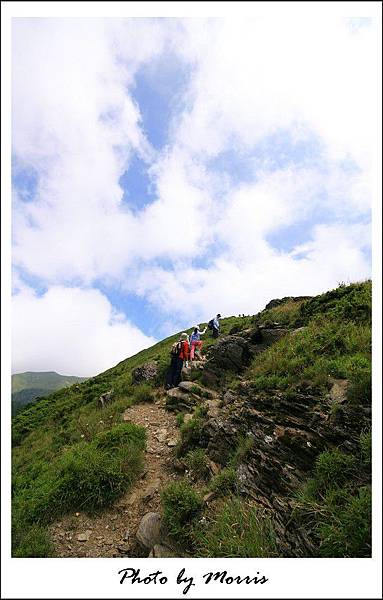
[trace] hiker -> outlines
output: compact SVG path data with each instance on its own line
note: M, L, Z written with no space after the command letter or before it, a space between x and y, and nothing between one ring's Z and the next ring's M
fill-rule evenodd
M218 313L216 317L213 319L210 320L208 324L208 328L212 330L213 337L216 338L219 336L220 328L220 323L219 321L221 317L222 316Z
M181 373L184 363L184 361L187 362L189 355L189 338L187 333L182 333L178 341L173 344L170 353L171 357L171 361L166 384L166 388L169 389L178 385L181 380Z
M193 331L190 337L190 360L193 361L196 354L197 358L201 358L201 354L202 342L200 339L201 335L205 334L207 327L202 332L199 327L200 326L196 326Z

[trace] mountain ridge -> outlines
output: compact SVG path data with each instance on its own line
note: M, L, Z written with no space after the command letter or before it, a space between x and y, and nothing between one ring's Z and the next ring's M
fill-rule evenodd
M67 375L62 375L54 371L26 371L12 374L11 380L12 392L11 396L12 402L12 414L14 415L25 406L39 397L47 396L55 390L81 382L87 379L86 377L71 376Z
M26 407L13 421L14 465L14 556L122 556L158 555L161 550L137 545L141 525L125 542L115 520L128 526L132 505L143 520L151 506L168 530L160 544L170 556L370 556L371 548L371 491L370 487L371 411L371 280L339 287L316 297L285 298L253 316L223 318L221 337L204 339L203 359L183 370L183 384L167 392L164 387L171 343L179 337L177 333L85 382L59 391ZM152 451L162 454L169 442L174 451L166 457L167 481L155 485L154 474L144 474ZM161 410L174 414L179 428L177 440L170 439L156 426ZM134 485L142 477L146 498L138 498ZM137 424L129 415L136 406L145 413ZM100 395L107 394L108 402L100 406ZM153 447L152 435L164 441ZM233 523L239 523L239 537L234 533ZM97 520L92 517L93 510L100 511ZM67 530L63 539L61 534L64 523ZM80 526L87 529L85 539Z

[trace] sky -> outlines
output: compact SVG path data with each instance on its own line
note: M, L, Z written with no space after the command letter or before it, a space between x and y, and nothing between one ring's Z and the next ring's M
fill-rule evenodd
M358 281L371 277L371 169L376 130L377 56L372 18L282 18L268 16L249 18L13 18L12 36L12 372L55 370L62 374L92 376L173 333L210 320L215 315L256 314L273 297L319 294L344 282Z

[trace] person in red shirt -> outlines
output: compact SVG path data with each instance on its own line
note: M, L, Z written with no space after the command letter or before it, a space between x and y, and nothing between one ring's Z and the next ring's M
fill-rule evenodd
M187 333L182 333L178 341L172 346L171 355L171 362L168 374L166 386L167 389L177 386L181 380L181 372L184 364L189 358L189 354L190 350L189 345L189 338Z

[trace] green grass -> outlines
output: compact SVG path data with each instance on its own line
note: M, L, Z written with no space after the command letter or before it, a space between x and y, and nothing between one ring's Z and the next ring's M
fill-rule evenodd
M222 501L220 505L212 515L207 514L207 522L199 523L194 526L193 532L195 543L195 556L203 558L217 558L221 557L232 558L241 558L270 557L277 556L277 547L272 522L264 510L246 503L238 498L233 497Z
M371 555L371 498L370 475L370 450L371 438L369 433L363 433L360 438L360 455L354 455L346 454L337 449L323 451L317 458L312 475L297 493L298 505L292 516L296 527L303 526L310 531L318 547L318 555L322 557L367 557Z
M25 407L12 419L12 483L15 555L44 554L50 552L39 528L50 520L80 504L88 510L98 510L106 506L127 487L138 472L142 454L142 440L133 437L133 429L126 435L130 442L125 442L125 424L121 428L122 413L136 402L152 402L163 385L170 360L169 352L172 344L180 335L175 334L100 374L76 385L60 390ZM341 406L368 407L371 401L371 281L336 288L310 300L294 302L287 301L279 306L245 318L232 316L221 321L222 336L234 330L239 334L246 329L254 329L258 323L277 322L290 329L304 325L304 329L294 335L289 334L260 355L256 356L244 375L256 392L279 389L294 393L295 388L306 385L315 386L324 397L329 387L329 377L348 379L347 400ZM355 509L352 499L358 498L358 489L369 485L368 475L371 461L371 437L369 432L363 432L355 469L341 458L338 466L341 479L346 471L350 480L341 485L347 489L338 508L342 524ZM206 417L202 408L198 406L191 421L183 424L180 416L181 440L176 452L196 465L202 464L203 431ZM310 499L307 491L306 500L316 507L313 513L317 514L318 506L327 514L338 493L325 487L336 467L337 459L333 455L327 464L323 457L314 472ZM231 463L208 484L221 496L235 490L235 465L247 460L251 439L242 438L226 457ZM133 385L132 370L150 361L156 361L158 369L157 379L149 384ZM236 387L236 374L225 374L216 385ZM98 401L101 394L113 390L112 401L102 409ZM215 382L204 378L209 373L195 370L193 377L214 388ZM217 341L207 332L203 339L205 353ZM323 539L332 539L328 531L323 535ZM315 487L322 476L322 487ZM365 496L356 503L365 501Z
M204 406L197 406L194 411L193 418L186 422L183 422L180 428L181 437L177 445L176 450L178 456L184 456L189 451L200 446L203 427L207 410Z
M196 519L202 508L202 501L199 495L190 484L182 480L170 484L163 490L161 496L164 518L170 534L176 540L188 546L191 544L191 523Z
M215 475L210 481L209 486L210 491L214 492L218 495L223 495L223 496L235 491L237 482L236 472L234 467L227 467Z
M230 458L229 462L231 467L237 467L240 463L244 461L249 454L254 445L254 438L250 436L245 436L242 434L240 434L236 445Z
M295 335L287 335L281 339L260 355L256 356L248 372L248 376L255 388L259 390L279 388L284 389L309 381L312 385L321 388L327 388L330 376L337 378L347 378L351 381L352 401L367 403L370 399L371 363L371 333L370 326L363 323L343 322L317 318Z
M185 465L189 471L192 478L196 480L206 480L210 477L210 472L208 462L208 458L205 450L201 448L197 448L189 451L184 458L183 461Z
M13 554L14 557L19 558L39 558L54 557L54 549L52 543L46 530L42 527L35 525L28 529L24 536L20 530L18 533L19 538L17 541L17 548Z
M146 437L145 428L128 423L122 423L107 431L98 433L91 442L82 441L65 450L49 463L42 460L38 463L34 463L32 472L25 463L24 468L17 471L13 488L13 517L18 531L25 529L26 536L33 526L46 524L63 513L73 510L95 511L106 507L128 489L141 471ZM16 552L20 555L24 542L23 537L17 545Z

